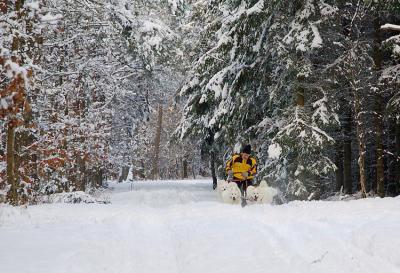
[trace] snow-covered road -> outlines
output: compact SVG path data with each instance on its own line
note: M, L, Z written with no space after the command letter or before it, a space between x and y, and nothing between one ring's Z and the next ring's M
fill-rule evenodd
M219 203L209 181L135 182L132 192L129 184L116 185L109 205L91 204L57 204L34 206L24 209L0 206L0 273L192 273L304 273L356 272L365 273L400 273L400 198L373 199L343 202L292 202L281 206L259 205L244 207Z

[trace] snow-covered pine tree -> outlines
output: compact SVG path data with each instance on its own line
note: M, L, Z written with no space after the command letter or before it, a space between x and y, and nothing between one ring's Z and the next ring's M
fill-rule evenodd
M256 107L256 102L263 103L259 98L264 82L264 76L259 77L266 68L261 65L266 56L259 52L261 43L265 37L265 33L268 23L268 16L267 7L264 1L208 1L208 5L202 10L203 18L207 18L204 33L201 37L202 51L192 70L189 74L188 79L181 90L180 95L187 98L186 105L183 111L184 118L180 126L180 137L195 136L202 140L202 151L210 150L217 155L216 157L220 163L224 162L224 157L229 156L235 145L241 142L248 141L253 138L251 129L263 115L266 110L262 107Z
M224 150L241 142L253 142L258 148L258 156L262 165L267 161L267 167L260 173L274 178L289 196L307 199L316 187L316 180L334 171L334 163L322 152L327 144L332 143L332 138L321 128L335 122L335 114L328 102L329 97L321 86L317 84L319 75L312 67L319 50L324 47L318 28L331 18L330 16L337 11L334 6L309 0L304 3L289 1L270 2L260 1L224 1L207 9L217 18L207 26L216 28L216 36L196 62L189 78L181 90L181 95L187 97L183 121L180 127L181 136L197 135L221 148L221 158ZM273 158L268 159L268 151L272 138L274 147L281 149L281 153Z
M336 168L327 149L335 142L326 130L338 123L335 111L336 105L332 99L329 82L324 79L328 76L325 69L333 59L325 56L326 52L334 52L334 40L330 35L329 29L338 11L336 5L325 2L310 1L289 3L274 13L278 15L274 27L276 31L274 40L278 42L275 62L276 66L271 75L273 84L271 88L271 106L274 110L270 120L264 120L270 125L268 135L272 137L271 143L266 150L268 157L265 170L269 181L277 181L289 198L311 199L318 198L324 188L324 184ZM289 29L286 29L285 25L289 23ZM283 37L281 43L278 36Z

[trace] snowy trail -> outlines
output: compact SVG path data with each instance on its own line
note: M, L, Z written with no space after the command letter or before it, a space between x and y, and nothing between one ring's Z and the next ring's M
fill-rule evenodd
M367 272L400 273L400 235L400 198L373 199L343 202L294 202L280 206L262 205L243 207L219 203L208 181L172 181L168 182L147 182L135 183L132 192L129 184L115 185L111 205L89 204L58 204L34 206L24 209L0 206L0 273L7 273L150 273L161 272L172 273L240 273L247 272L292 273Z

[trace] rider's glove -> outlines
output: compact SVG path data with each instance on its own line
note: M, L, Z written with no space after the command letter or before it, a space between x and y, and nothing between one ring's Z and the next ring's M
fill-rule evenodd
M233 179L233 172L234 171L230 170L227 172L228 176L227 179L229 180Z

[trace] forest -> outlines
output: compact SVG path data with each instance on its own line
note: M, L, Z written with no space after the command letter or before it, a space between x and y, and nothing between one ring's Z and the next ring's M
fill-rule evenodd
M107 181L184 179L210 176L210 181L225 178L225 162L245 144L251 144L258 163L257 181L264 180L281 191L285 200L320 200L334 195L381 196L398 196L400 191L400 4L397 0L80 0L0 0L0 201L15 205L39 203L41 196L60 192L87 191L107 186Z

